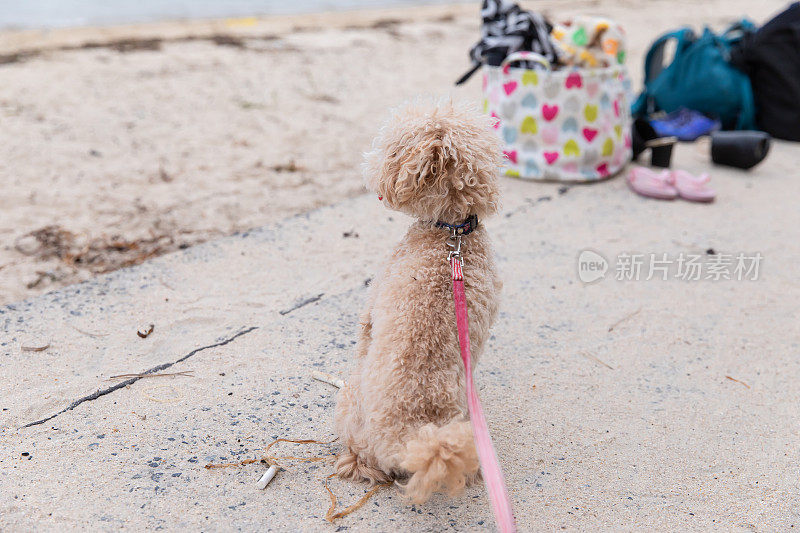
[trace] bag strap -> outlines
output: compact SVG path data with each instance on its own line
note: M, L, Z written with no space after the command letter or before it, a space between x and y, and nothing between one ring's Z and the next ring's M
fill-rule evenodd
M676 40L677 44L673 62L677 60L679 56L694 38L694 33L690 27L686 27L667 33L659 37L651 46L646 56L644 68L645 76L645 86L653 80L664 70L668 67L663 64L665 47L670 40Z
M637 116L644 116L656 111L654 102L649 92L651 83L669 66L664 66L664 53L667 43L672 40L677 41L675 55L671 64L675 62L695 37L694 33L691 28L685 27L680 29L664 34L654 41L647 53L644 65L644 84L642 92L632 106L632 115Z
M728 27L721 35L721 38L729 45L733 45L738 43L744 39L748 35L754 33L757 29L757 27L751 20L744 18Z
M504 70L512 64L512 63L526 61L540 64L548 70L552 70L552 66L550 61L542 55L534 52L526 51L517 51L508 55L503 61L501 66ZM467 81L482 65L482 63L477 63L460 78L455 83L456 86L461 85Z
M510 54L503 60L501 67L504 68L510 66L516 62L525 62L525 61L537 63L545 67L546 70L553 70L550 61L542 55L537 53L526 51L518 51Z

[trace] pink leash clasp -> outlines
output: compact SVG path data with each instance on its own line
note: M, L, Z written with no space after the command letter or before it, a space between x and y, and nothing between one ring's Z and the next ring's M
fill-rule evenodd
M473 382L467 308L463 277L463 259L461 255L461 237L454 232L448 245L452 248L447 257L452 271L453 291L460 349L465 369L465 383L468 409L482 473L498 528L503 533L512 533L517 531L511 503L502 472L491 439L480 401Z

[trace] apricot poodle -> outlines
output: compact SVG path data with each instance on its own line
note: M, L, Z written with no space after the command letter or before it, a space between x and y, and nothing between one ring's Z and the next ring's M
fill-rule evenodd
M478 475L479 465L467 412L463 368L457 334L448 251L453 226L464 233L462 251L473 361L480 355L496 316L501 285L486 229L478 222L497 212L500 203L497 176L503 156L490 119L473 108L446 102L437 105L416 102L395 110L379 134L370 153L366 154L365 175L368 188L378 194L384 205L417 218L372 284L368 304L361 320L362 329L357 345L357 365L337 398L335 426L346 451L337 459L336 471L343 478L376 482L405 479L405 494L420 504L435 492L445 490L454 495Z

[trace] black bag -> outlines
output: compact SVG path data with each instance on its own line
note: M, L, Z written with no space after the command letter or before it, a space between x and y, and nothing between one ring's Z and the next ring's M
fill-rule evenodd
M759 128L778 138L800 142L800 2L795 2L752 35L746 36L739 47L732 50L732 62L739 68L748 73L753 87L756 107L756 121Z

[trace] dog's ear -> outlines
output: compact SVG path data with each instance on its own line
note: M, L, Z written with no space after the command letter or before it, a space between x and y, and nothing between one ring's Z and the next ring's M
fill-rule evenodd
M400 209L402 205L414 199L425 189L445 178L448 167L448 157L440 139L435 136L415 136L415 139L402 139L405 143L392 140L386 146L379 145L365 155L365 175L368 188L385 199L390 208Z
M398 202L403 203L410 201L427 189L447 178L448 157L440 139L433 138L431 139L423 139L415 146L407 148L405 154L401 154L398 162L399 172L394 183L394 192Z

